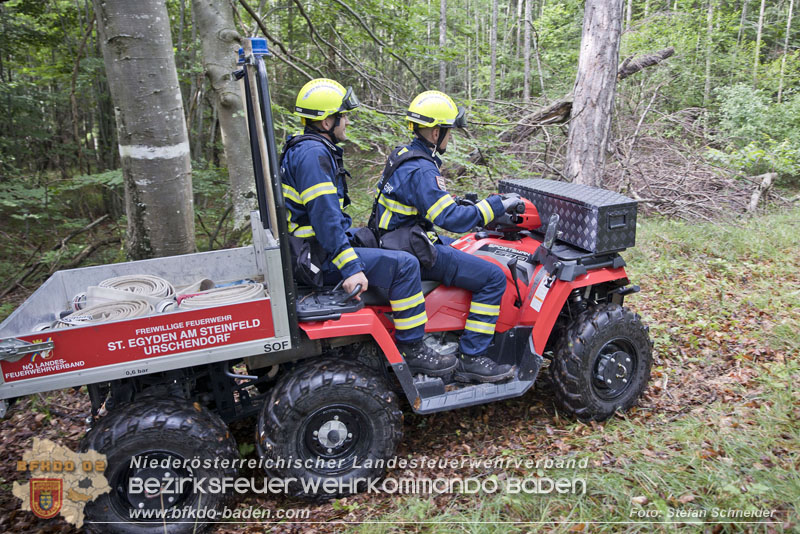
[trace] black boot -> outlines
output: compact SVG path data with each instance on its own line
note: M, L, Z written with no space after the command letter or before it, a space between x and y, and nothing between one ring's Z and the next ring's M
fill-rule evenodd
M485 356L473 356L460 354L458 358L458 363L455 375L455 379L461 382L477 382L484 383L488 382L492 383L502 381L512 377L514 373L514 368L508 364L499 365L489 358Z
M444 355L438 353L421 341L409 344L401 343L397 343L397 348L408 364L412 374L416 374L420 373L438 377L447 375L455 369L457 362L457 358L452 354Z

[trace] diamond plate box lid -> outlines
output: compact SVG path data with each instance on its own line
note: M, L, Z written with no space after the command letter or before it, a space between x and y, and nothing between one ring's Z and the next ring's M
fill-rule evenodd
M514 192L530 200L537 208L544 224L554 212L560 216L559 240L596 254L619 251L635 246L637 201L613 191L577 184L541 179L514 179L500 181L498 190L502 193Z

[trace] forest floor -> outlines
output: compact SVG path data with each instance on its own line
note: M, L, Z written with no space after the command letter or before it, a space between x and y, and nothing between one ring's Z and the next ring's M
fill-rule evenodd
M308 511L303 521L217 525L216 533L386 532L796 532L800 525L800 361L800 208L747 219L698 224L654 219L641 220L636 248L625 253L630 279L643 289L625 302L645 318L655 342L655 361L650 385L637 407L600 425L583 425L556 413L546 369L533 390L518 399L428 416L407 414L398 457L440 459L587 459L587 468L502 468L389 470L388 478L478 478L502 482L515 476L584 479L586 492L541 495L498 491L494 493L423 495L362 494L324 504L250 494L240 501L240 507ZM35 436L49 438L75 450L84 431L88 405L87 395L69 390L23 398L0 423L3 457L0 467L0 530L6 532L76 533L61 519L43 521L19 509L19 501L10 494L11 483L24 477L14 467ZM252 421L233 428L242 452L254 459ZM768 511L768 518L727 518L729 510Z

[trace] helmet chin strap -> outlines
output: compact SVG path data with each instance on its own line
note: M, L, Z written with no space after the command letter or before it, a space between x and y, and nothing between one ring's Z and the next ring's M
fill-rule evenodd
M339 113L334 115L334 123L332 127L328 130L324 130L313 125L307 125L306 129L316 133L323 133L329 135L333 144L336 145L339 141L334 132L340 123L341 117Z
M428 140L420 133L419 128L416 123L414 126L414 133L427 147L432 148L431 155L434 156L438 153L439 154L444 154L446 149L442 149L440 145L442 140L444 136L441 133L444 130L440 127L439 131L440 131L440 135L435 144Z
M446 149L442 148L441 144L443 140L447 135L447 130L439 126L439 136L436 142L435 149L439 154L444 154Z

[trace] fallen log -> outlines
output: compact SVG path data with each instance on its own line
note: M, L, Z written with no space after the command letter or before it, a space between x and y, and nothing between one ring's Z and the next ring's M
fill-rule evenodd
M518 143L536 133L542 126L567 122L571 114L573 95L570 93L555 102L524 117L511 128L499 134L499 141L506 143ZM673 55L675 51L673 46L651 54L637 57L632 56L624 60L618 68L617 79L622 80L644 69L658 64ZM468 157L470 163L475 164L485 161L482 153L478 150L474 150ZM452 168L448 174L455 176L460 176L466 171L466 167L458 165Z
M756 211L760 199L767 194L777 176L777 173L768 173L750 178L751 181L756 181L761 180L759 184L753 192L751 196L748 208L748 212L752 213Z

